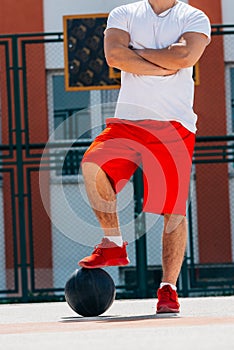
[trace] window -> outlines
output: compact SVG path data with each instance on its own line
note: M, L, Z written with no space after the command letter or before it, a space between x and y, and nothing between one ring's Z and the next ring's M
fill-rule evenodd
M92 140L96 135L100 133L104 126L106 117L113 117L118 94L118 90L113 89L107 90L74 91L65 91L64 75L54 73L56 74L52 74L52 88L53 122L55 132L54 136L55 140L74 140L74 142L78 140ZM78 148L70 149L66 155L63 165L63 168L56 172L57 175L78 175L80 163L87 147L82 146Z
M55 130L58 126L61 126L56 134L56 139L61 139L65 140L69 139L74 140L79 137L84 138L90 138L91 123L90 116L86 114L85 119L81 111L89 108L90 102L90 91L83 91L71 92L65 91L64 84L64 75L53 75L53 102L54 122L54 126ZM84 133L81 131L84 130Z

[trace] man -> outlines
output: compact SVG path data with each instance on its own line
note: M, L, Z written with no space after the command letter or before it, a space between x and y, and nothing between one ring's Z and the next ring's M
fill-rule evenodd
M107 119L107 128L98 136L84 155L82 167L88 197L95 213L104 232L105 238L96 247L91 255L81 260L78 265L87 268L97 268L107 266L123 266L129 263L126 250L127 242L123 242L116 211L116 194L120 191L139 165L142 165L144 176L144 196L143 211L164 215L162 263L163 275L158 293L157 313L178 313L180 307L176 290L176 284L180 271L186 247L187 230L186 209L197 117L193 110L194 84L192 78L192 68L202 55L210 40L210 24L206 15L201 11L180 1L170 0L145 0L121 6L111 11L108 19L104 42L105 55L108 65L121 70L121 87L114 118Z

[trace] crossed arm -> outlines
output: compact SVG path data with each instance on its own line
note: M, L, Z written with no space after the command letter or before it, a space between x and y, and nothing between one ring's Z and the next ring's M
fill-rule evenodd
M129 34L125 31L118 29L111 28L106 31L104 41L104 48L106 60L109 66L112 67L117 68L123 71L141 75L159 75L161 76L166 75L173 74L176 72L173 70L168 70L158 66L156 62L151 62L140 55L139 50L133 50L129 48L130 40Z
M119 29L110 28L106 32L104 42L104 47L105 55L108 65L130 73L142 75L152 75L161 76L175 74L179 69L193 66L200 58L209 42L208 37L200 33L189 32L184 34L177 43L175 43L164 49L141 49L133 50L129 48L130 38L128 33Z

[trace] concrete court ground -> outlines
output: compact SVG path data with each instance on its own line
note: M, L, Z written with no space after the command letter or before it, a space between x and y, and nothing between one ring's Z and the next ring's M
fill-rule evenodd
M155 313L155 300L151 299L137 300L116 300L108 311L99 317L89 318L84 318L73 312L65 302L29 304L14 304L0 305L0 350L73 350L84 350L89 349L94 350L142 350L154 349L187 350L234 350L234 296L228 297L186 298L181 300L181 316L176 318L156 318Z

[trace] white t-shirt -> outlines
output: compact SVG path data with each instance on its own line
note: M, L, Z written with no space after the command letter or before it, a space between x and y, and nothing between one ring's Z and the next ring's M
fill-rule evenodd
M178 121L195 134L197 117L193 110L194 90L194 82L192 78L193 68L191 67L179 70L176 74L168 76L150 76L134 74L122 71L121 74L121 86L115 112L115 117L123 119L134 120L150 119L161 120L171 120ZM148 0L144 0L118 7L110 12L107 23L107 29L112 28L117 28L125 31L130 34L130 44L136 49L150 48L155 49L159 49L164 48L178 41L182 34L188 32L197 32L202 33L210 38L211 29L209 19L202 11L180 1L172 8L158 15L153 10Z

